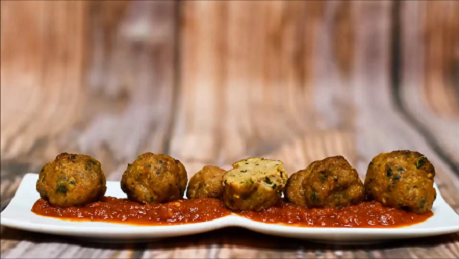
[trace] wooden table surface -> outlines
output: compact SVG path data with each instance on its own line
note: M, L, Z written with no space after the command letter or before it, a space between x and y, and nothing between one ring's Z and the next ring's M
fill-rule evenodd
M108 180L120 180L127 164L146 151L169 154L185 163L189 178L204 165L211 164L229 168L232 162L250 156L260 156L282 160L290 175L313 161L335 155L344 155L363 177L369 162L379 153L402 149L416 150L426 155L433 163L437 173L435 179L443 198L459 213L459 90L459 55L459 3L451 1L393 3L388 1L353 2L288 2L284 1L248 2L116 2L108 3L65 1L2 2L1 135L1 206L6 207L26 172L38 172L45 163L64 151L91 155L101 161ZM397 241L373 245L330 245L264 235L238 228L229 228L201 234L141 243L102 244L88 240L34 233L1 227L1 258L148 258L153 257L166 258L305 258L459 258L459 234Z

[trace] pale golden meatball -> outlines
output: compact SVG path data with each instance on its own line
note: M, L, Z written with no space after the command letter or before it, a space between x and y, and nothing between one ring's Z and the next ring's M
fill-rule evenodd
M121 185L122 190L127 194L128 199L143 203L162 203L177 200L182 198L186 187L187 179L187 173L180 161L176 160L169 156L161 154L154 154L149 152L139 156L132 164L129 164L127 169L124 173L122 178Z
M74 154L62 153L55 158L55 160L46 164L41 171L36 185L36 189L40 194L41 198L48 200L52 205L62 207L77 206L82 205L99 200L105 194L106 188L106 181L104 173L101 168L100 162L90 156Z
M331 157L311 163L306 170L299 171L291 176L287 185L285 192L287 199L293 203L310 208L326 208L324 207L338 208L361 203L365 198L365 193L363 185L356 170L340 155L335 157Z
M223 200L226 206L232 210L243 211L253 210L256 211L269 207L277 203L280 198L288 178L287 174L284 169L282 161L259 158L249 158L237 162L233 164L233 169L227 172L223 177Z
M223 176L226 172L226 171L216 166L204 166L202 170L195 174L190 180L188 186L187 192L187 196L189 199L204 198L222 198L223 192L222 182L223 180Z
M434 182L435 171L434 167L426 157L419 153L405 150L403 151L395 151L388 153L383 153L373 158L368 167L365 183L365 188L368 198L379 202L386 206L403 209L419 213L424 213L431 209L436 197L436 191L433 186Z

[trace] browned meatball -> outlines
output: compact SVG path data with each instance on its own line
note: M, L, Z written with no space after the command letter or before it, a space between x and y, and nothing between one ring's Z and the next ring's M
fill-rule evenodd
M226 171L216 166L204 166L202 170L197 173L190 179L187 192L187 196L189 199L204 198L222 198L223 192L222 182L222 178Z
M311 163L306 170L300 171L292 175L288 181L285 193L288 200L293 203L311 208L336 207L342 207L360 203L365 199L365 194L363 185L356 170L341 156L335 156Z
M96 201L105 195L106 187L106 180L99 161L89 156L85 155L62 153L55 158L55 160L46 164L41 171L36 185L36 189L42 198L47 199L54 206L66 207L79 205L83 205L87 203Z
M187 174L183 165L180 161L176 160L169 156L161 154L154 154L149 152L139 156L132 164L129 164L127 169L124 173L122 178L121 185L122 190L127 194L128 199L143 203L162 203L177 200L182 198L186 187L187 179Z
M369 165L365 181L365 187L366 193L369 199L378 201L385 206L404 209L419 213L423 213L431 209L436 196L436 191L433 186L435 173L434 167L426 157L419 153L405 150L403 151L395 151L388 153L383 153L373 158Z
M303 182L305 178L309 174L311 170L307 170L312 168L314 163L318 163L316 161L308 167L308 169L302 170L299 171L291 175L288 180L285 189L285 196L287 200L295 204L300 205L305 207L309 207L308 206L306 202L305 192L303 188Z

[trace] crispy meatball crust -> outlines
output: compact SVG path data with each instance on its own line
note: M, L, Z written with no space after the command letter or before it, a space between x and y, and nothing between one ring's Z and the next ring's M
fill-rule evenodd
M99 200L105 194L106 188L106 181L104 173L101 168L100 162L89 156L85 155L62 153L55 158L55 160L46 164L41 171L36 185L36 189L40 194L41 198L46 199L53 205L61 207L78 206Z
M311 163L306 170L299 171L291 176L287 184L285 193L288 200L293 203L310 208L322 208L326 207L335 208L344 207L362 202L365 198L365 193L362 181L360 179L357 172L348 162L344 157L340 156L331 157Z
M368 167L365 183L365 189L368 198L379 202L386 206L408 210L418 213L424 213L431 209L436 196L436 191L433 186L435 173L434 167L425 156L417 152L405 150L401 151L395 151L388 153L383 153L373 158Z
M223 180L223 176L226 172L226 171L216 166L204 166L202 170L197 173L190 179L187 191L187 196L189 199L204 198L222 198L223 192L222 182Z
M176 160L169 156L161 154L154 154L149 152L139 156L132 164L129 164L127 169L124 173L122 178L121 185L122 190L127 194L128 199L143 203L162 203L177 200L182 198L186 187L187 179L187 174L183 165L180 161Z
M318 162L316 161L311 164L307 169L303 170L301 170L291 175L288 180L284 191L286 199L291 202L297 205L308 207L307 203L306 202L305 192L303 188L303 184L302 184L306 176L310 174L311 168L313 168L313 164Z
M287 181L288 176L283 167L283 162L276 160L272 160L260 158L250 158L233 163L233 169L227 172L223 177L223 201L228 208L238 211L245 211L252 210L257 211L274 205L279 199Z

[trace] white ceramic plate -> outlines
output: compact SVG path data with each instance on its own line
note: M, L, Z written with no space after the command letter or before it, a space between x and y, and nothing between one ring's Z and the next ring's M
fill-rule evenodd
M202 223L167 226L140 226L110 223L90 222L79 222L65 221L53 218L38 216L30 211L36 200L40 198L35 189L35 185L38 178L38 174L27 174L23 179L14 197L8 206L1 214L1 225L24 230L53 234L90 238L107 242L120 241L124 242L129 241L164 238L200 233L231 226L241 227L265 234L318 241L346 243L366 243L394 239L424 237L459 232L459 217L443 199L437 188L437 197L432 210L435 214L425 222L412 226L400 228L321 228L297 227L256 222L236 215L231 215L211 221ZM121 190L119 182L108 181L107 186L107 196L122 198L127 197Z

